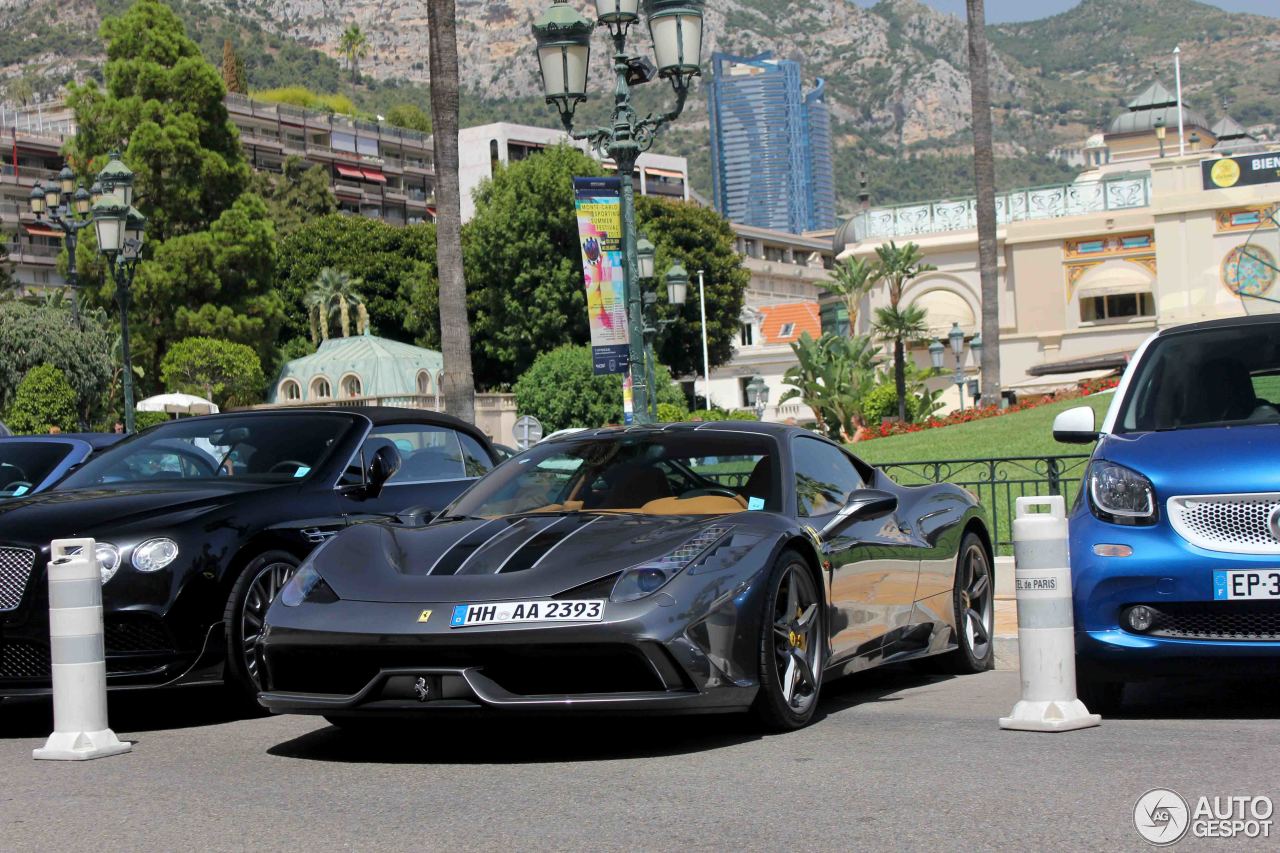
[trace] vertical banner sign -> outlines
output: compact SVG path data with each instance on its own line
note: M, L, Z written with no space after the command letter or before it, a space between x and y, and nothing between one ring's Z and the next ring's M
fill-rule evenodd
M616 177L600 178L574 178L575 204L595 374L624 373L628 371L629 343L622 244L620 179Z

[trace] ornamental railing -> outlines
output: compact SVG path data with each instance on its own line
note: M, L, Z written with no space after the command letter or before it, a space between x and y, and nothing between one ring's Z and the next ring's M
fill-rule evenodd
M966 489L975 495L990 517L998 553L1012 554L1011 522L1015 514L1015 502L1017 497L1063 495L1069 507L1077 496L1084 474L1089 454L1071 455L879 463L875 466L899 484L909 486L948 482Z
M996 196L997 223L1059 218L1099 212L1149 207L1151 194L1149 174L1135 177L1052 185L1004 193ZM923 234L976 229L976 199L967 198L874 208L859 213L851 219L853 241L896 238Z

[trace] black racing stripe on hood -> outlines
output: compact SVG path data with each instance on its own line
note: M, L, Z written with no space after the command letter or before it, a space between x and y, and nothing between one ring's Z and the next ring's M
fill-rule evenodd
M556 517L534 516L507 519L508 527L495 533L466 559L456 571L458 575L479 574L495 574L502 571L502 567L511 557L522 549L530 540L562 519Z
M529 540L527 544L509 558L500 570L503 574L528 570L570 536L598 519L598 516L569 515L560 519Z
M508 529L509 521L502 519L495 519L479 526L464 536L451 547L437 560L428 573L432 575L452 575L482 546L495 536L500 535Z

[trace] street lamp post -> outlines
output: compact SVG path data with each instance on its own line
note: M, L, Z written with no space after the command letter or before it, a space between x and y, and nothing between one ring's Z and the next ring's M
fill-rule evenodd
M706 322L706 314L704 280L704 270L698 270L699 303L701 320L701 336L703 369L703 395L706 409L710 410L709 387L709 352ZM688 275L682 264L677 263L670 268L667 274L668 298L669 303L675 306L683 306L687 296ZM696 382L695 384L695 404L696 400Z
M770 389L761 376L755 375L748 383L746 387L748 401L754 409L757 420L762 420L768 401Z
M73 321L78 328L80 321L78 294L78 275L76 263L77 240L79 231L90 224L91 196L69 167L64 165L56 180L43 185L37 181L28 197L29 206L37 221L49 224L62 231L68 255L67 282L71 292L71 312Z
M657 64L643 56L628 56L625 43L631 26L640 20L640 0L596 0L597 21L594 25L566 2L554 2L532 27L546 101L556 107L566 131L576 140L585 140L598 153L614 160L620 182L624 284L628 311L629 357L636 422L647 423L652 416L643 299L639 283L633 178L638 157L651 146L658 131L681 114L688 95L691 79L700 74L703 0L645 0L645 10ZM614 100L610 126L574 132L573 115L578 104L585 101L591 36L595 26L607 27L613 42ZM655 74L671 81L676 98L675 107L667 113L640 118L631 104L631 87L651 81Z
M93 205L92 211L100 252L105 259L114 284L120 313L123 374L124 420L126 431L131 433L135 431L134 394L130 348L128 311L131 299L131 286L143 243L146 218L132 207L134 175L113 151L108 162L97 178L101 191Z

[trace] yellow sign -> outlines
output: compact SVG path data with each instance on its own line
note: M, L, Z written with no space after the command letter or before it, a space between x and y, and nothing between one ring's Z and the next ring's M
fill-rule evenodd
M1214 163L1210 173L1211 179L1216 186L1223 188L1234 186L1240 178L1241 171L1239 166L1233 159L1223 158Z
M417 621L420 623L427 623L432 613L432 610L428 609L426 610L422 610L419 616Z

